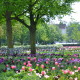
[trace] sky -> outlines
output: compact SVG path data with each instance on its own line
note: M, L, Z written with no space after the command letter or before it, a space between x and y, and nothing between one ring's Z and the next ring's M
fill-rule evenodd
M68 24L71 22L76 21L76 22L80 22L80 2L76 2L72 4L72 8L74 12L75 13L72 13L69 15L63 17L62 20L63 21ZM50 23L54 23L53 22L57 24L60 22L58 18L54 19L56 20L51 20Z

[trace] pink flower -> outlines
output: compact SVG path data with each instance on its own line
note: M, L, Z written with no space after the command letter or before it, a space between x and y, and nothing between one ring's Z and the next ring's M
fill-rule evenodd
M74 58L70 59L73 60L74 60Z
M67 70L69 74L70 71L71 70Z
M20 60L16 60L19 62L20 62Z
M32 65L33 64L29 63L28 62L27 67L32 67Z
M59 63L57 62L55 62L55 65L59 65Z
M35 69L30 68L29 71L31 72Z
M30 60L31 61L33 61L32 57Z
M47 62L46 60L46 64L49 64L48 60Z
M23 65L26 65L26 62L24 62Z
M53 61L57 61L57 59L55 58L53 58Z
M75 65L74 68L77 68Z
M34 57L33 60L36 61L36 57Z
M74 75L74 72L70 71L69 73L70 75Z
M42 63L41 68L44 68L44 65Z
M56 68L54 67L52 67L52 70L56 70Z
M5 59L3 56L2 59Z
M50 61L50 59L48 58L45 60Z
M39 64L36 64L36 66L39 66Z
M78 67L79 72L80 71L80 67Z
M7 67L9 67L8 63L6 66Z
M68 62L68 59L66 59L66 62Z
M44 71L42 71L41 74L44 75L47 73Z
M27 61L27 63L30 63L30 61Z
M25 70L26 69L25 66L22 66L22 70Z
M27 59L32 59L29 57L27 57Z
M13 65L12 64L11 69L15 69L16 67L17 66Z
M69 73L69 70L63 70L61 71L65 74Z

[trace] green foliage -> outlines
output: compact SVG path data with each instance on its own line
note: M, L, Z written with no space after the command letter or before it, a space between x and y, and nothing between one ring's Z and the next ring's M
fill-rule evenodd
M23 0L0 0L0 2L1 8L0 6L1 10L0 8L1 11L0 11L3 15L6 11L9 11L13 13L17 12L16 13L18 14L22 12L25 8L28 8L25 6L27 2L26 0L21 1ZM23 6L23 4L24 4L24 5ZM21 6L21 7L20 8L20 6Z
M49 21L50 17L54 17L58 15L69 14L70 11L71 13L71 7L70 6L73 1L74 3L74 0L68 0L70 1L66 0L56 0L58 1L54 0L48 0L50 1L46 0L48 1L44 0L22 0L24 1L20 0L7 0L3 1L5 0L0 0L0 6L1 4L0 11L1 14L0 15L2 15L6 13L6 11L8 11L12 12L12 16L11 14L12 17L16 15L16 16L25 12L25 10L27 14L24 15L30 20L30 12L32 12L34 20L35 21L38 19L40 19L39 22L42 18L45 22L45 20L48 21ZM23 15L22 18L24 18ZM45 15L46 17L47 18L44 17ZM28 22L27 24L29 24Z
M1 7L0 7L0 17L4 17L4 18L8 16L10 17L10 21L11 21L11 19L14 19L22 23L24 25L30 30L31 33L33 31L34 33L33 33L34 35L33 35L34 37L32 38L32 37L29 37L32 38L32 39L30 39L31 40L30 42L32 47L33 46L31 49L35 49L35 34L34 34L36 30L35 30L37 26L38 23L42 21L46 22L46 21L49 21L50 18L55 18L55 16L64 15L64 14L66 15L67 14L71 12L71 6L70 6L72 2L74 2L74 0L70 0L69 2L68 0L47 0L47 1L46 0L0 0L0 5ZM9 47L13 47L13 44L12 44L12 38L9 38L12 37L12 34L10 35L7 34L8 36L7 36L8 38L7 37L8 41L9 42L8 45ZM48 36L46 36L46 34L45 34L42 36L42 39L45 39L45 41L49 41L49 39ZM34 52L33 53L35 53L36 50L33 50ZM10 13L10 15L6 13ZM44 33L47 33L44 31ZM20 38L20 36L17 37ZM10 42L11 42L11 45L10 45ZM2 20L2 18L0 18ZM9 35L10 37L8 37ZM26 19L25 19L26 16ZM11 30L8 30L11 31ZM5 15L7 15L5 16ZM27 20L29 20L27 21ZM28 23L28 22L30 22ZM33 51L31 50L31 51ZM9 19L9 18L8 18ZM11 25L10 25L11 26ZM18 28L19 29L19 28ZM8 32L9 33L9 32ZM20 32L21 33L21 32ZM18 33L17 33L18 34ZM19 34L20 35L20 34ZM32 36L32 35L31 36ZM33 39L34 38L34 39ZM33 40L32 40L33 39Z
M3 31L2 27L0 25L0 39L2 37L4 32Z
M46 24L39 24L37 30L37 37L36 38L37 42L42 43L43 42L50 43L54 43L54 41L58 41L62 40L62 35L58 27L58 26Z
M75 22L74 22L72 23L68 26L67 32L69 37L69 40L80 42L80 24Z

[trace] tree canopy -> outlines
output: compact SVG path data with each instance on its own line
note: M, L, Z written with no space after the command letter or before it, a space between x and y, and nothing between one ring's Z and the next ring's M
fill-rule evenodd
M71 22L69 26L68 27L67 32L69 37L68 40L74 42L80 42L80 23L74 22L72 24Z
M65 15L70 13L71 11L71 3L75 1L76 0L0 0L0 7L1 5L0 10L1 16L6 18L7 34L8 39L8 43L10 42L9 46L11 43L12 45L12 34L11 30L12 32L11 24L11 20L14 19L20 22L28 28L30 32L30 41L31 49L31 53L35 54L36 52L35 44L36 32L36 28L38 23L40 22L44 22L49 21L50 18L53 18L54 20L55 16L63 15L64 13Z

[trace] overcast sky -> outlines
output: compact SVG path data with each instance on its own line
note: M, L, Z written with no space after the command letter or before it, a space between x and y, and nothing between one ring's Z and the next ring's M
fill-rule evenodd
M76 2L75 4L74 2L72 6L74 13L70 13L72 14L66 16L62 18L62 22L63 21L67 23L69 23L73 21L80 22L80 2ZM56 20L54 21L51 20L50 23L54 22L55 23L59 23L60 22L56 17Z

